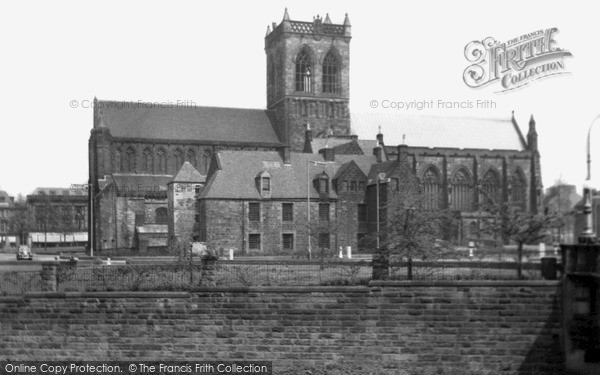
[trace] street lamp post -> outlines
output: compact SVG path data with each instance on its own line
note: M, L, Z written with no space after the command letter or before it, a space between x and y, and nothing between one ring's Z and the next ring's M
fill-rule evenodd
M588 130L586 142L586 151L587 173L586 179L583 187L584 199L584 205L583 209L584 219L584 228L579 238L579 243L589 243L593 242L595 235L593 228L593 214L592 197L591 174L591 150L590 146L591 138L591 131L593 126L600 117L598 114L592 121Z
M385 178L385 173L378 173L376 180L376 208L377 212L376 217L376 230L377 234L376 239L376 244L378 250L380 246L380 189L380 183L387 183L391 180L389 178Z

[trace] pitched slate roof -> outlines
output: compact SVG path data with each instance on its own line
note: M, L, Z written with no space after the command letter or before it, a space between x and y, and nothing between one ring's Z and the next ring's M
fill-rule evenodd
M332 148L336 148L336 154L342 154L347 151L353 141L354 140L346 137L337 137L333 136L331 137L317 138L313 138L311 145L313 153L318 153L322 149L326 147ZM373 149L377 143L374 135L370 135L372 136L364 137L369 139L357 139L356 142L361 149L364 155L373 155Z
M11 206L12 202L11 203L10 197L6 191L0 190L0 207L6 207Z
M167 184L173 179L172 175L160 175L138 174L126 174L114 173L108 179L101 181L100 187L103 188L110 186L114 187L119 195L132 196L160 196L167 193Z
M39 187L35 188L33 192L30 196L42 195L55 196L87 196L87 191L86 186L88 185L82 184L73 184L78 186L75 188L50 187Z
M182 166L176 176L173 178L172 182L205 182L206 176L201 175L194 167L190 162L186 161Z
M265 110L257 109L163 105L159 103L142 103L128 102L98 101L97 106L101 119L96 126L102 123L108 128L113 137L154 139L212 141L217 142L232 142L274 144L279 144L277 136Z
M510 118L502 119L420 116L414 116L391 113L351 113L351 121L353 130L360 138L373 139L379 131L380 125L385 144L395 146L404 143L411 147L492 149L501 150L516 150L520 151L526 149L526 143L518 126ZM403 143L403 135L407 136Z
M341 166L353 160L366 176L371 166L375 161L375 157L367 155L336 155L333 163L324 163L322 156L317 154L291 153L290 165L284 165L279 153L262 151L222 151L216 154L221 168L208 177L207 183L199 198L214 199L260 199L261 196L255 182L257 175L263 171L267 171L271 176L271 199L307 199L307 171L309 180L308 184L311 198L318 198L318 192L313 188L312 180L324 171L332 180ZM338 195L330 188L330 197L335 199ZM317 166L313 162L318 162Z

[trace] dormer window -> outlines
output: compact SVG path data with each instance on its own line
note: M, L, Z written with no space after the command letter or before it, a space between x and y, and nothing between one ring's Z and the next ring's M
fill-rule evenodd
M329 178L328 176L324 171L316 176L314 180L315 188L318 190L319 194L328 194L329 190Z
M263 198L270 198L271 196L271 176L269 172L265 170L265 171L260 172L256 177L256 186L259 192Z
M270 177L262 177L262 186L261 190L264 191L269 191L271 190L270 183Z

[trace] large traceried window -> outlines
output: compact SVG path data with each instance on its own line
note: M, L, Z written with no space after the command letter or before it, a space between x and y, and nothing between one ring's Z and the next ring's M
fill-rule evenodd
M117 148L116 150L114 159L115 163L115 170L117 173L122 172L122 154L121 149Z
M438 170L434 166L430 166L423 174L421 178L423 197L424 208L427 210L435 210L439 208L441 199L440 190L439 174Z
M128 172L130 173L135 172L136 168L136 153L134 149L132 147L128 147L126 150L125 155L123 162L123 172Z
M153 170L152 165L152 152L149 148L145 148L142 154L142 171L148 173L152 173Z
M500 191L500 179L497 173L491 169L486 172L481 180L481 187L480 192L479 203L484 206L487 206L495 204L499 204L501 200Z
M340 65L338 59L334 53L331 51L327 53L327 54L323 62L323 70L322 74L323 86L323 93L340 94Z
M453 210L464 211L470 211L473 209L472 205L473 201L472 186L472 181L470 175L466 169L462 168L455 172L451 180L451 201Z
M181 149L177 149L174 151L175 167L175 173L177 173L181 168L184 162L184 155L182 150Z
M312 64L310 56L306 50L302 50L298 55L296 59L296 70L295 75L296 91L305 92L312 92Z
M167 173L167 169L166 152L163 148L159 148L157 152L156 165L156 173L162 174L166 174Z
M527 186L525 178L522 170L518 169L511 175L510 184L510 202L524 210L526 209L526 190Z
M187 152L186 156L186 160L189 162L197 169L197 162L196 153L193 149L189 149Z

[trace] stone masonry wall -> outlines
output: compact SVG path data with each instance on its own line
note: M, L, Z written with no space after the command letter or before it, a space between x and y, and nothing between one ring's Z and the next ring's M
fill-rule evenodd
M0 360L92 360L273 360L274 374L335 373L343 369L352 374L458 374L463 375L502 374L561 374L563 366L560 350L560 312L557 300L559 284L554 282L481 282L381 283L365 287L237 288L208 288L190 292L30 294L22 298L0 297Z

